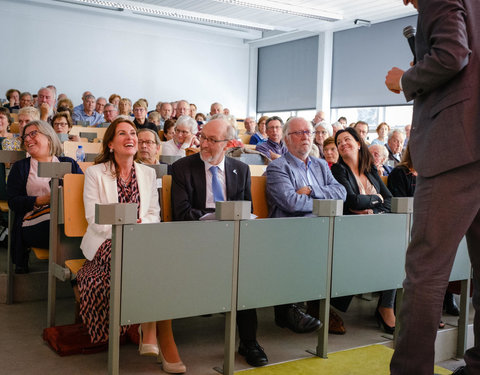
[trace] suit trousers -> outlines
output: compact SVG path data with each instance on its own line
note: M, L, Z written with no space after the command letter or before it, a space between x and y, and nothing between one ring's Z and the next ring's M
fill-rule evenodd
M258 324L257 319L256 309L249 309L237 311L237 319L236 319L238 330L239 340L245 343L249 342L256 340L256 333Z
M406 278L403 284L404 290L404 297L400 313L400 331L390 367L392 375L432 375L434 364L434 346L437 330L441 317L444 297L457 249L462 237L466 235L470 258L474 272L474 284L473 305L475 310L474 331L476 344L465 353L468 375L480 374L480 241L480 162L475 162L429 178L418 176L415 194L412 235L411 241L406 254Z

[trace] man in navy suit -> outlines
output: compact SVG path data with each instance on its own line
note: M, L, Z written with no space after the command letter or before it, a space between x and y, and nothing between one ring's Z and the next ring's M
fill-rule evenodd
M250 178L250 173L248 165L234 159L225 157L228 141L235 138L235 129L228 124L227 120L220 117L207 123L203 128L200 137L200 152L196 154L180 159L172 165L172 208L174 220L178 221L197 220L207 213L215 211L215 200L238 200L251 201ZM256 367L266 365L268 361L266 354L256 340L257 318L255 308L237 312L237 323L240 340L239 353L244 356L249 364Z
M390 367L392 375L432 375L434 362L434 344L442 310L443 300L459 242L466 235L473 270L474 286L473 305L476 312L474 322L475 344L465 354L466 366L455 370L454 375L480 375L480 183L480 40L480 2L476 0L404 0L405 5L411 3L419 12L415 44L416 50L416 64L406 71L394 68L387 73L386 84L391 91L398 93L403 92L407 101L415 100L409 144L413 165L418 173L415 195L412 237L406 258L406 278L404 282L405 294L400 313L400 330Z

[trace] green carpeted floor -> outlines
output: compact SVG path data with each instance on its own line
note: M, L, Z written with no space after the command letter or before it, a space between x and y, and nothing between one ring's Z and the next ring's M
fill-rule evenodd
M328 359L317 358L317 357L299 360L248 370L237 372L243 375L344 375L389 375L389 363L393 353L393 350L382 345L373 345L365 347L359 348L329 354ZM435 366L435 373L445 375L451 374L451 371Z

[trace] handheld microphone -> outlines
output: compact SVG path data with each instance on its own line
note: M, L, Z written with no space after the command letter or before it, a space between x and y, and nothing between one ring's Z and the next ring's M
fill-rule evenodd
M416 28L412 26L406 26L403 30L403 34L407 40L410 48L414 57L414 65L416 62L415 41Z

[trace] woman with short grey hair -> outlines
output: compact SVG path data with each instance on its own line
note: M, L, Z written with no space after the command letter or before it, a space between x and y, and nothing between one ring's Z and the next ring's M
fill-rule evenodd
M162 155L171 156L182 156L182 157L186 155L186 149L192 147L199 147L199 141L195 135L197 131L197 125L196 121L189 116L185 115L178 118L175 124L175 133L172 139L168 141L162 145Z

